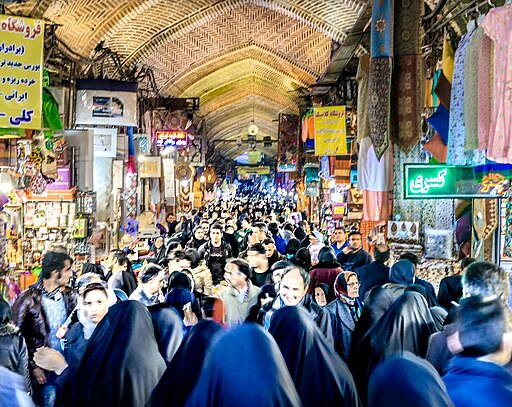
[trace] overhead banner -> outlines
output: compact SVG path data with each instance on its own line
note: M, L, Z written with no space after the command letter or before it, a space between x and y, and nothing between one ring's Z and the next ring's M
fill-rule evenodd
M404 164L405 181L404 186L404 199L430 199L463 198L469 199L480 198L499 198L505 196L509 196L511 192L512 164L497 164L477 166L461 166L414 164Z
M251 167L237 166L237 171L238 175L266 175L270 174L270 166Z
M76 123L83 125L120 126L137 127L137 83L99 79L97 80L81 80L77 81L76 112Z
M320 107L314 109L315 141L315 156L335 156L347 154L346 123L345 106L332 106L328 107Z
M256 165L260 163L261 159L261 152L259 151L249 151L248 154L248 164L251 165Z
M0 128L41 129L42 123L42 85L44 37L44 21L22 17L0 15Z
M295 115L287 114L279 114L278 141L277 168L277 172L293 172L297 171L300 122L300 117Z

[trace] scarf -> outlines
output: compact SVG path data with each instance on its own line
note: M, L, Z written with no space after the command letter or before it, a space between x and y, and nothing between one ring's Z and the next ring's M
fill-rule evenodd
M348 296L347 287L347 281L353 276L358 277L356 273L347 271L339 274L336 279L334 286L336 297L337 299L348 306L349 310L354 322L358 321L361 315L362 310L362 306L361 301L357 298L352 298Z
M62 297L61 290L60 292L61 287L58 287L51 291L52 292L47 292L44 287L42 280L38 285L38 287L42 294L43 295L49 299L56 301L59 301Z

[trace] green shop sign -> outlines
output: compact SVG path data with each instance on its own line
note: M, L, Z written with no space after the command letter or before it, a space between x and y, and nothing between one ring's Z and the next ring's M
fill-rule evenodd
M425 164L404 164L404 199L414 199L479 198L497 198L509 195L512 176L512 165L506 164L492 164L473 167L467 166L433 165Z

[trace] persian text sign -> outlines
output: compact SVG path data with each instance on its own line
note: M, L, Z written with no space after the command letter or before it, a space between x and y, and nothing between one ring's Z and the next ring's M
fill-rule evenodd
M15 128L40 129L42 125L42 82L43 60L44 22L29 18L0 15L0 128Z
M509 194L512 175L512 165L506 164L492 164L473 167L466 166L433 165L423 164L404 164L404 171L405 180L404 187L404 199L471 198L497 198Z
M330 107L322 107L314 109L315 137L315 156L335 156L347 154L346 129L346 125L345 106L332 106Z
M171 147L182 148L187 146L187 133L183 131L173 130L167 130L163 131L157 131L156 134L157 137L156 144L159 147Z

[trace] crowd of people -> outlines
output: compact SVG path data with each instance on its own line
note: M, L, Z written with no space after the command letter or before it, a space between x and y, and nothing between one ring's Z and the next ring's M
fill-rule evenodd
M437 293L432 284L415 276L420 260L410 252L389 267L390 251L386 245L377 245L371 254L364 250L361 232L337 227L329 237L302 215L270 198L263 200L237 198L231 202L217 203L178 218L169 214L141 267L134 267L132 246L113 251L99 264L85 264L79 276L73 272L73 259L61 249L44 253L39 281L22 293L11 306L0 299L0 405L11 406L266 406L512 406L512 318L507 303L511 289L507 273L497 265L463 258L463 274L442 280Z

